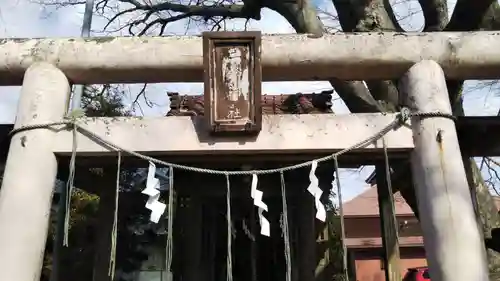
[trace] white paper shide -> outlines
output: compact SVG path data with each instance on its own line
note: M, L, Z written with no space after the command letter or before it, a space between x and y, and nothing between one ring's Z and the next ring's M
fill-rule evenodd
M160 194L160 184L159 179L155 178L156 168L154 163L150 162L149 165L147 180L145 189L140 192L149 196L145 206L147 209L151 210L150 221L155 222L153 223L158 223L166 208L166 204L158 201Z
M326 211L324 206L321 201L321 197L323 192L319 187L319 181L315 174L318 165L317 161L312 161L311 169L309 175L310 183L307 189L309 193L311 193L314 197L316 210L317 210L316 214L316 218L324 222L326 221Z
M269 238L270 234L270 224L268 220L264 217L263 213L264 211L268 212L268 207L262 200L263 196L263 192L257 189L258 179L256 174L252 174L251 191L251 197L253 198L254 204L258 209L258 213L259 221L261 228L261 235L268 236Z

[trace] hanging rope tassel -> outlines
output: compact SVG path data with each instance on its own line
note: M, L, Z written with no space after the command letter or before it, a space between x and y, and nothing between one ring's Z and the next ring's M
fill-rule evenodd
M229 178L229 174L226 174L226 183L227 187L226 200L227 212L226 216L227 222L227 272L227 281L231 281L233 280L232 269L232 228L231 207L231 201L230 203L231 195L230 182Z
M64 229L63 246L68 247L69 237L70 220L71 214L71 206L72 192L74 187L75 167L76 162L77 142L77 127L76 123L73 123L72 136L72 152L69 167L69 172L68 179L66 183L66 195L64 225Z
M118 152L117 174L116 174L115 197L115 206L114 211L113 226L111 236L111 244L110 257L108 275L111 277L110 280L114 280L115 269L116 265L116 259L117 237L118 233L117 226L118 219L119 197L120 182L121 162L121 152Z
M171 268L173 256L173 230L174 208L174 180L173 169L170 165L169 170L169 193L167 215L167 230L166 253L166 267L167 273L172 273Z
M341 236L343 253L343 268L345 276L345 281L349 281L349 277L347 263L347 250L345 238L345 231L344 216L343 211L342 192L339 174L339 168L337 156L333 157L334 162L335 174L337 187L337 191L339 203L339 212L341 228Z
M382 138L382 139L384 155L385 168L386 172L385 174L386 178L386 182L388 187L388 190L392 191L392 183L390 170L388 153L387 148L385 137ZM397 235L397 232L396 233Z
M291 263L291 259L290 240L288 220L287 202L286 197L285 185L285 181L283 171L280 172L281 186L282 206L283 210L283 214L282 227L284 242L284 247L286 266L286 281L291 281L291 270L292 272Z

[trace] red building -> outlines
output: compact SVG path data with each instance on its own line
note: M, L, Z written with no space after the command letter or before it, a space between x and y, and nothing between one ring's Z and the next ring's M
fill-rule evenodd
M383 254L381 237L381 233L376 184L366 191L353 199L344 204L346 240L352 271L355 275L350 280L363 281L385 281ZM407 268L423 266L427 265L426 261L422 235L420 226L411 209L399 193L394 194L395 212L399 227L400 263L402 274L406 273ZM500 202L499 197L495 197L498 208Z

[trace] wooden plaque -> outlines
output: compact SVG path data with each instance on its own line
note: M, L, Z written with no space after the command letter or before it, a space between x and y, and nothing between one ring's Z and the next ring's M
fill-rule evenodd
M231 132L250 133L254 134L260 132L262 119L261 104L261 65L260 61L261 43L261 32L203 32L204 68L204 91L205 115L212 133L227 133Z

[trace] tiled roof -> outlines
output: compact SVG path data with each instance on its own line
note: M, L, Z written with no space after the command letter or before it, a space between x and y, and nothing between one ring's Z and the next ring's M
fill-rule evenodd
M349 201L343 204L343 211L345 217L368 217L379 216L378 202L376 185L374 185L361 194ZM414 214L411 209L398 191L394 196L395 214L401 216L410 216Z
M319 93L300 93L288 95L270 95L262 94L261 99L262 112L264 115L279 114L299 114L322 113L334 113L331 109L332 103L331 98L332 91L323 91ZM171 92L167 93L170 98L170 110L166 116L177 116L181 115L185 116L204 115L204 95L179 95L179 93L174 93Z
M345 217L368 217L379 216L378 202L376 185L373 185L364 192L351 200L343 204L343 211ZM399 192L394 194L394 198L395 212L397 216L412 216L413 212L409 206ZM500 209L500 197L496 196L492 196L498 209Z

